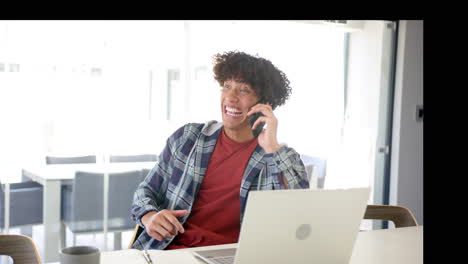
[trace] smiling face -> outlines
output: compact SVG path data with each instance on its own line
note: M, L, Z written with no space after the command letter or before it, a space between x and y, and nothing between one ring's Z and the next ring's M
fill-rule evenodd
M250 134L251 130L248 119L247 114L251 107L257 103L259 99L250 85L245 83L239 82L232 80L226 80L223 85L221 95L221 107L223 123L226 133L233 132L240 133L245 132Z

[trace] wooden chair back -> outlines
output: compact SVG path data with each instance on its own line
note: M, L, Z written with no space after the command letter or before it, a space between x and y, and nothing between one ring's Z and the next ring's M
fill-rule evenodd
M403 227L418 226L417 222L413 214L408 208L400 206L388 205L367 205L366 211L363 219L376 220L383 220L392 221L396 228Z
M136 224L134 229L134 233L133 234L130 242L128 246L129 249L133 247L132 246L136 240L140 235L143 231L144 229L138 224Z
M24 235L10 234L0 234L0 255L10 256L15 264L40 264L41 260L34 242L30 237Z

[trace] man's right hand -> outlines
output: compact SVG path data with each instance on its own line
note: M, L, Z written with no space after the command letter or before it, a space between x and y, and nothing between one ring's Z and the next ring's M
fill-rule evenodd
M178 234L178 232L183 233L185 231L182 225L177 218L184 216L189 212L186 210L168 210L164 209L164 210L158 212L152 211L144 215L141 220L148 234L156 240L161 241L165 238L169 238Z

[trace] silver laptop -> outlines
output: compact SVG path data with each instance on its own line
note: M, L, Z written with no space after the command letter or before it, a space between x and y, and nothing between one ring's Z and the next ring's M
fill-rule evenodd
M326 190L305 189L295 190L254 191L249 193L237 248L234 244L232 248L211 250L200 250L192 252L195 256L209 264L230 263L240 264L261 263L300 263L341 264L349 262L362 219L364 215L370 192L370 188L354 188L350 189Z

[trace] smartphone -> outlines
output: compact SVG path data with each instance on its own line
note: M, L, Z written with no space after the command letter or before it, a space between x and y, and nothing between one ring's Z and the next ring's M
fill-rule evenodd
M262 122L257 125L257 127L252 131L254 136L254 137L258 137L258 136L262 131L265 124L266 123ZM260 112L259 112L252 114L249 118L250 124L252 128L253 126L253 125L257 119L261 116L265 116Z
M264 116L261 112L257 112L248 117L250 118L249 119L251 127L253 127L253 126L255 122L259 117ZM262 131L265 124L264 122L260 122L254 130L253 128L253 133L254 137L258 137L258 136ZM258 103L264 103L260 101L259 101Z

